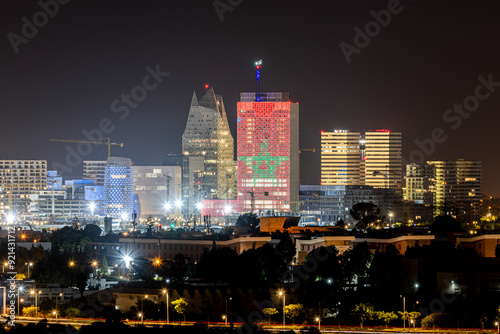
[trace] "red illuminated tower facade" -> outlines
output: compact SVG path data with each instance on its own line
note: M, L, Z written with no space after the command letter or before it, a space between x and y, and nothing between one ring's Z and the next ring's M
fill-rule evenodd
M240 100L237 104L237 137L238 173L238 211L243 212L295 212L298 205L299 181L299 105L290 101L288 93L275 92L265 93L241 93Z

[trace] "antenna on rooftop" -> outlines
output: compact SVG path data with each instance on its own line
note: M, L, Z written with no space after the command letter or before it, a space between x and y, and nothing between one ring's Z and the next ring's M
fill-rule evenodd
M255 98L256 102L261 102L260 85L260 68L262 64L262 59L255 62L256 72L256 93Z

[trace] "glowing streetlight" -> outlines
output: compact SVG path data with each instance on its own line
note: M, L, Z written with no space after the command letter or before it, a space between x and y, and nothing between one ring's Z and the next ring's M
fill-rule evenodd
M70 267L74 267L75 264L74 261L70 261L69 264Z
M33 266L33 263L31 262L27 263L24 264L28 266L28 280L30 277L30 267Z
M14 223L15 219L15 218L14 214L10 213L12 214L8 214L6 218L7 218L7 222L10 224Z
M124 263L125 261L126 268L130 268L130 265L133 259L128 255L124 255L123 258Z
M181 199L175 201L175 206L180 209L181 208L183 204Z
M495 326L497 326L497 333L500 333L500 322L496 321L498 322L495 322Z
M318 321L318 330L321 331L321 321L320 317L316 317L315 320L317 323Z
M121 217L122 221L126 221L128 217L128 214L126 212L122 212L121 215Z
M94 213L96 208L96 204L94 202L90 202L89 207L91 212L91 216L94 216Z
M225 213L227 214L231 212L232 210L232 209L231 205L225 205L224 210Z
M8 266L8 262L4 262L3 267L2 268L4 274L5 272L5 268Z
M38 294L42 294L41 293L41 291L38 291L38 293L34 290L32 290L31 289L30 294L35 296L35 307L36 317L38 317L38 311L37 300Z
M143 323L143 313L139 313L138 315L141 319L141 326Z
M227 317L228 316L224 315L222 316L223 320L224 318L225 326L227 326Z
M169 323L169 296L168 291L169 290L165 289L163 291L163 295L164 293L166 297L166 301L167 315L167 323Z
M19 300L20 292L23 291L24 287L19 285L18 286L18 290L17 303L18 301L17 308L17 314L19 317L20 305Z
M201 202L199 202L195 204L197 210L201 211L203 208L203 203Z
M283 296L283 327L284 329L286 324L285 321L285 299L286 295L284 291L279 289L278 294L280 297Z

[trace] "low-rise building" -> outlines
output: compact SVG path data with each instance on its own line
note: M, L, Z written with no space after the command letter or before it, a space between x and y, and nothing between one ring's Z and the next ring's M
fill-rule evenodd
M500 243L500 234L487 234L483 235L469 237L456 237L456 246L464 248L471 248L475 249L478 254L482 257L496 257L496 248Z
M360 243L367 242L370 250L374 253L378 250L379 251L384 251L388 245L392 244L396 247L401 255L404 255L408 247L412 247L417 244L421 246L425 245L429 245L435 239L434 235L404 235L399 237L387 238L356 238L352 241L353 247Z

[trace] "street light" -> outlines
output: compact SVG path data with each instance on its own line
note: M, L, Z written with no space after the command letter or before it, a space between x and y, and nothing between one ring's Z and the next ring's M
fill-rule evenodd
M315 318L316 322L318 322L318 330L321 331L321 319L318 317Z
M57 312L58 314L57 310L54 310L53 313L54 317L55 315L56 322L57 324Z
M164 293L166 297L166 301L167 315L167 323L169 323L169 297L168 290L166 289L164 289L163 292Z
M412 326L413 324L414 333L415 331L415 323L414 319L411 319L410 322Z
M28 263L30 264L26 263L24 264L28 266L28 280L30 277L30 267L34 264L31 262Z
M5 269L8 265L8 262L4 262L2 269L3 269L3 273L5 273Z
M279 297L283 296L283 327L284 329L286 325L285 320L285 297L286 295L284 291L282 290L278 291L278 293Z
M72 267L76 264L72 261L70 261L69 264L70 267Z
M224 315L221 317L223 318L225 322L225 326L227 326L227 317L228 316Z
M35 305L36 319L38 316L38 312L37 301L37 297L39 293L40 295L41 291L38 291L38 294L35 290L31 290L30 293L30 294L35 296Z
M143 313L139 313L140 314L138 314L140 318L141 316L141 325L143 325Z
M405 296L402 296L400 294L400 298L402 297L403 299L403 330L405 330L406 321L405 323L406 316L405 303Z
M497 326L497 333L500 333L500 322L496 321L498 322L495 322L495 326Z
M20 295L20 292L23 291L23 287L18 285L18 289L17 304L18 305L17 308L17 314L19 317L20 307L19 299Z

